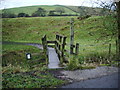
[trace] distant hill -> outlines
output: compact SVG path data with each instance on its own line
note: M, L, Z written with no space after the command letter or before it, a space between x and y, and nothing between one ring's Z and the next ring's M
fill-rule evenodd
M63 14L79 15L87 15L85 14L90 15L101 15L102 9L100 8L84 7L85 6L71 6L57 5L37 5L35 6L29 6L16 8L4 9L3 12L9 12L13 13L17 15L20 13L25 13L30 15L31 17L32 13L34 13L38 8L42 8L46 10L48 15L49 11L53 11L57 9L55 8L60 8L64 9L65 12Z

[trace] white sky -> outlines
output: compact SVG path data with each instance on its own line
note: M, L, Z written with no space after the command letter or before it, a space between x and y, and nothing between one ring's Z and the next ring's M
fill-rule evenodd
M84 6L91 6L89 7L94 6L94 7L99 6L93 2L97 2L99 0L0 0L0 9L9 8L20 7L25 6L40 5L56 5L57 4L62 5L66 5L81 6L81 5ZM100 0L103 1L112 1L110 0Z

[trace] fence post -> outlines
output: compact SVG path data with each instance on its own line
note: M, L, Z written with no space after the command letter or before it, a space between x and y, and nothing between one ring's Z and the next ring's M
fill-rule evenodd
M111 42L109 45L109 59L111 63Z
M70 30L70 54L73 54L73 50L74 38L74 18L71 18L70 25L71 23Z
M116 59L118 59L118 41L116 39Z
M79 43L76 43L76 45L75 54L78 55L79 53Z

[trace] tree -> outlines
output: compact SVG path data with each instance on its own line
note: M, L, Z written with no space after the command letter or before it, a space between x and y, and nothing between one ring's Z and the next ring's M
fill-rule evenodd
M64 14L65 12L64 8L61 8L59 7L54 10L59 13L60 13L61 16L63 12Z
M19 12L18 17L29 17L29 15L25 13L20 13Z
M48 12L50 13L47 15L51 16L54 16L55 15L54 12L56 11L52 10Z
M2 17L3 18L15 18L17 16L15 14L7 10L3 10Z
M46 10L45 10L42 8L38 8L38 10L33 13L32 16L36 17L37 16L42 16L42 17L46 16Z
M117 14L118 22L117 20L118 24L118 58L120 61L120 1L118 2L116 2L117 8Z
M117 11L117 19L116 17L117 21L116 19L117 23L117 28L115 29L118 34L116 35L118 35L117 38L118 44L117 42L118 46L117 44L118 51L118 55L117 53L118 57L117 57L120 61L120 1L118 0L113 0L115 1L110 0L110 2L108 2L108 3L104 1L104 2L101 0L96 0L100 2L99 4L101 8L102 7L104 9L108 10L109 11L108 15L115 15L115 13L111 13L111 11ZM114 25L110 25L113 27L114 27ZM100 5L100 3L101 3L101 4Z
M113 0L107 1L97 0L97 2L94 2L100 6L98 7L101 7L102 8L100 13L102 14L100 15L104 15L109 14L109 15L114 13L112 11L117 8L116 7L115 1L114 3Z

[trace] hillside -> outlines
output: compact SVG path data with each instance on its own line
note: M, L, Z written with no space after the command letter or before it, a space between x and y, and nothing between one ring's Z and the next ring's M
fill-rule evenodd
M64 14L75 14L77 13L67 8L57 5L52 5L54 6L50 5L38 5L36 6L31 6L23 7L15 8L5 9L5 11L11 12L17 15L19 13L26 13L30 15L35 12L38 8L42 8L46 10L48 14L50 10L55 10L57 8L64 8L65 12Z
M38 5L34 6L29 6L16 8L4 9L3 12L10 12L15 14L18 15L18 13L25 13L30 15L31 17L32 13L34 13L38 8L42 8L46 10L47 12L47 16L50 10L51 11L56 10L56 8L60 8L64 9L65 12L62 14L66 14L70 15L68 14L75 15L87 15L85 14L90 15L101 15L101 13L102 9L100 8L95 8L89 7L79 6L81 7L77 6L71 6L57 5Z
M9 18L3 19L3 21L2 40L5 41L24 42L30 42L37 43L41 43L41 39L44 34L46 34L48 40L54 40L56 34L61 34L67 36L67 40L68 46L67 44L66 48L69 49L70 26L70 22L69 22L72 17L35 17L33 18L15 18L7 19ZM97 16L95 17L91 17L87 19L83 20L78 20L77 17L73 17L75 20L75 28L74 26L75 34L75 44L76 42L80 43L81 47L80 50L84 51L84 49L88 49L89 51L83 53L88 53L92 51L96 52L96 48L99 52L101 49L102 48L106 48L107 51L109 49L105 47L110 43L112 43L113 49L115 49L115 41L116 25L114 24L115 20L115 18L111 17L103 17ZM104 22L103 20L104 18Z

